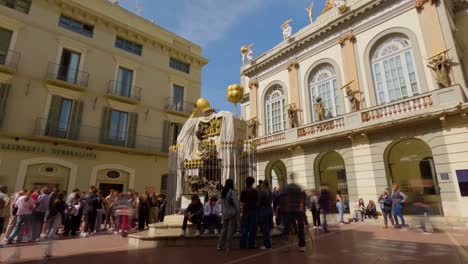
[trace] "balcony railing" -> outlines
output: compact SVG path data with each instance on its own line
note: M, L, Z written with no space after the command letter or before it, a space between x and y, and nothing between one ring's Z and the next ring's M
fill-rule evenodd
M63 65L52 63L48 63L47 79L55 81L60 81L64 82L81 87L88 87L89 73L72 68Z
M167 110L179 112L189 114L193 112L194 106L195 103L192 102L175 100L175 98L174 97L170 97L165 99L165 109Z
M408 122L407 119L412 118L420 118L424 116L432 116L437 113L441 114L449 109L456 111L461 103L466 103L467 99L460 84L450 87L436 90L426 93L386 104L373 107L350 113L331 119L326 120L316 123L308 124L298 128L288 129L282 132L257 138L253 140L260 149L264 149L281 145L297 144L299 140L313 140L339 133L345 134L362 130L364 131L394 122Z
M28 14L30 9L31 4L31 0L0 0L0 5L5 6L12 9Z
M12 50L9 50L5 52L1 52L0 50L0 66L6 66L10 68L16 69L18 65L21 55L20 53Z
M118 97L122 98L126 98L130 99L134 101L140 101L141 99L141 88L124 82L114 81L116 80L112 80L108 82L108 86L107 93L109 95Z
M131 136L126 132L108 131L104 134L101 128L83 125L81 125L74 129L69 126L60 126L57 124L53 124L46 118L37 118L33 134L37 136L46 136L56 138L80 141L84 143L89 143L109 145L129 148L152 153L163 152L162 145L162 140L159 138L139 135Z

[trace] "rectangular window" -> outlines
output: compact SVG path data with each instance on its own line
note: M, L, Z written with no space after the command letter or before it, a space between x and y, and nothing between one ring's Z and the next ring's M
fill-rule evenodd
M170 58L170 61L169 66L174 69L188 74L190 73L190 64L186 63L183 62L173 58Z
M109 135L109 139L114 140L117 142L125 142L127 137L127 129L128 117L128 113L115 110L111 110L110 128Z
M184 111L184 87L177 85L173 85L173 110L178 111Z
M136 146L137 140L136 132L137 126L138 114L131 112L124 112L106 107L104 109L104 115L101 134L102 136L101 141L103 144L107 144L117 146L133 148Z
M9 92L10 86L9 84L0 83L0 127L2 126L5 115L6 106Z
M160 191L162 194L166 194L167 193L168 183L168 175L166 174L164 175L162 175L161 180L161 184Z
M66 16L61 15L60 19L59 20L59 26L77 33L85 36L91 38L93 37L93 33L94 27L93 25L86 24Z
M458 182L458 183L460 190L461 196L468 196L468 169L466 170L458 170L456 171Z
M128 97L130 98L133 79L133 72L132 70L121 67L119 67L117 81L115 89L116 89L115 94L119 96Z
M78 71L80 62L81 54L80 54L76 52L65 49L63 49L62 55L59 68L57 74L57 79L65 81L71 83L77 83Z
M46 136L63 138L77 140L79 135L81 119L83 107L83 103L81 101L77 101L64 98L57 95L53 95L51 101L48 117L46 121L45 134Z
M32 0L0 0L0 5L5 6L12 9L22 12L26 14L29 14L30 9Z
M142 55L142 45L138 44L128 40L118 37L116 38L115 47L140 56Z
M170 121L165 120L164 122L163 120L163 140L162 151L166 153L171 145L176 145L177 143L177 138L182 128L183 124L170 122Z
M7 54L9 49L12 36L13 32L9 30L1 28L0 29L0 58L6 57L6 53ZM1 62L0 64L2 64Z
M58 122L59 122L58 127L59 131L65 133L67 133L69 127L70 115L71 115L73 100L63 99L61 103Z

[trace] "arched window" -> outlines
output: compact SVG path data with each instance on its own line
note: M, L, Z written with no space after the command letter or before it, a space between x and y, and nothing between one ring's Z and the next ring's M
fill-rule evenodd
M374 80L374 84L379 104L383 104L409 97L419 94L419 90L411 44L405 36L397 36L389 37L376 48L372 54L371 62Z
M279 85L275 85L269 89L267 93L265 98L266 112L265 125L266 123L266 134L270 134L284 130L286 127L286 121L284 108L285 106L285 100L284 89Z
M311 97L311 105L314 106L318 97L320 97L324 103L325 113L325 118L329 118L337 116L340 112L340 99L338 91L337 83L337 79L335 69L330 65L324 65L316 70L313 74L309 79L309 85ZM313 117L313 121L317 121L316 114L312 106Z

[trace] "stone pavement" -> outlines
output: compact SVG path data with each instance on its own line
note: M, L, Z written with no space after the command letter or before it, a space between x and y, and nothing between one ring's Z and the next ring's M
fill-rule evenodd
M13 262L22 263L77 263L84 264L113 262L118 263L171 263L175 264L200 262L205 264L216 263L342 263L424 263L435 264L439 263L448 264L468 263L468 231L452 231L436 233L429 235L422 234L417 230L401 230L383 229L381 226L357 223L333 228L330 233L325 234L311 229L314 242L307 241L307 252L298 252L297 246L295 242L275 241L273 249L268 251L256 250L241 251L236 249L229 251L216 251L215 247L167 248L133 250L128 247L127 239L111 235L102 235L81 239L61 240L54 243L54 258L42 261L41 257L45 244L39 244L18 246L10 246L0 249L0 261L17 251L21 251L21 257Z

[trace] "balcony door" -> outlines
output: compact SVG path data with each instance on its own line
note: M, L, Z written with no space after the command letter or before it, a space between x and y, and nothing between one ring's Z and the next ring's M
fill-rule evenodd
M5 64L6 62L8 52L11 41L12 36L13 32L2 28L0 28L0 65Z
M106 107L104 110L103 129L103 136L102 140L104 144L126 147L135 147L136 141L136 130L137 126L138 114L120 111Z
M119 67L115 94L119 96L128 97L130 97L131 93L131 89L133 80L133 72L132 70L121 67Z
M178 85L174 85L173 88L173 110L178 111L183 111L184 93L184 87Z
M57 95L53 95L52 98L48 116L46 120L45 135L47 136L70 139L76 140L79 136L80 127L83 105L82 101L76 101L61 97Z
M80 64L81 54L70 50L64 49L63 50L62 55L58 71L58 77L57 79L65 81L71 83L77 83L79 64Z

